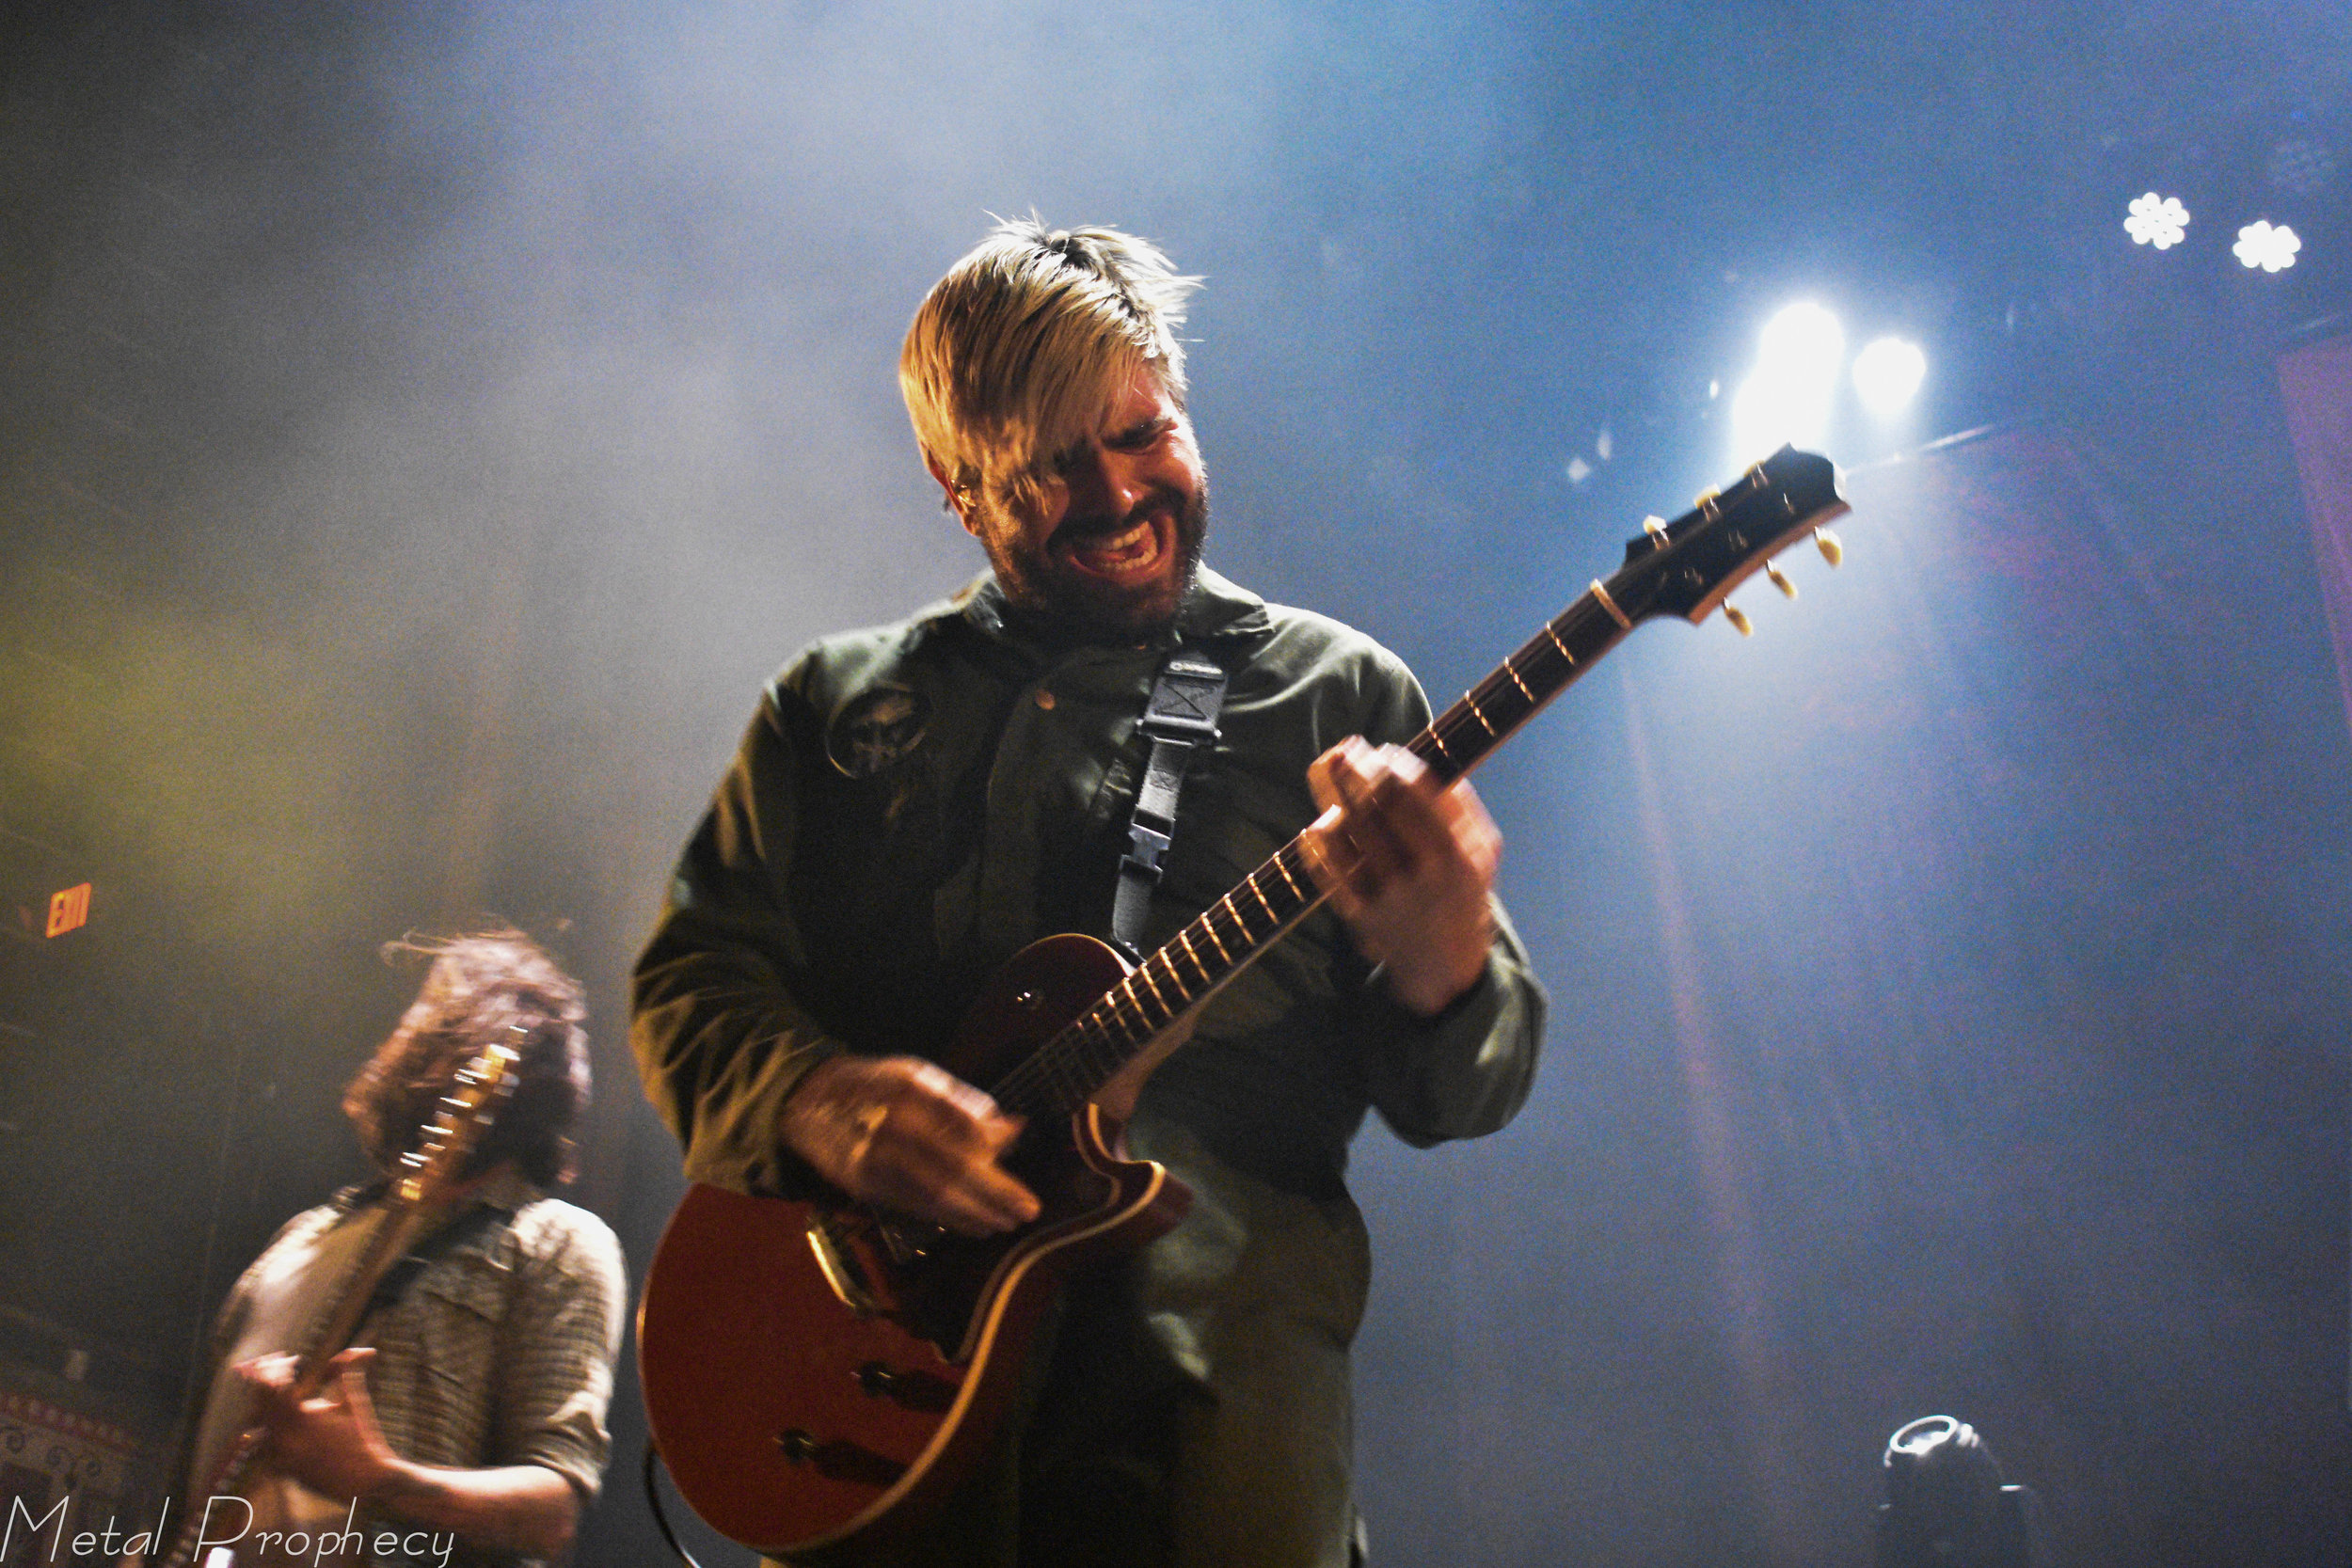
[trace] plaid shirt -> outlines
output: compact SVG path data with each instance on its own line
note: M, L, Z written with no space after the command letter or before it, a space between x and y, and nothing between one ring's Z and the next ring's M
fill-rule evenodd
M565 1477L585 1502L596 1497L611 1447L605 1418L622 1334L627 1288L623 1257L611 1227L582 1209L545 1196L510 1170L494 1180L474 1200L505 1212L507 1222L476 1227L422 1270L394 1302L370 1314L353 1342L376 1349L369 1387L385 1437L394 1451L419 1464L465 1468L536 1464ZM265 1260L281 1247L309 1246L353 1211L356 1189L292 1219L231 1290L216 1325L215 1354L235 1342ZM363 1508L358 1520L372 1545L380 1530L409 1537L419 1527L393 1517L374 1518ZM451 1563L512 1565L532 1560L461 1546ZM438 1560L430 1555L366 1558L374 1568L413 1568Z

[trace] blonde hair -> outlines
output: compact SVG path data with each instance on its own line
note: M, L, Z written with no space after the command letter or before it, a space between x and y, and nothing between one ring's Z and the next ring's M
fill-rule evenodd
M1151 364L1180 406L1186 394L1184 350L1175 331L1184 322L1184 304L1202 279L1177 274L1166 254L1149 242L1109 228L1048 230L1036 215L1002 221L935 284L916 313L902 348L898 375L919 448L960 493L991 486L1002 497L1017 494L1042 479L1053 457L1084 435L1122 379L1138 364Z

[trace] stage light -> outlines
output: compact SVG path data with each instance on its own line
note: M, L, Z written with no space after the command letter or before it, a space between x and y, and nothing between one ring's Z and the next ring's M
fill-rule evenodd
M2123 226L2136 245L2152 245L2160 251L2183 241L2191 214L2177 198L2162 197L2151 190L2130 202Z
M1817 304L1802 303L1785 308L1767 323L1760 335L1756 366L1732 397L1731 419L1735 461L1761 458L1785 443L1817 447L1826 433L1844 351L1844 334L1836 315Z
M1844 348L1844 334L1836 315L1817 304L1802 303L1784 308L1766 324L1759 340L1758 372L1795 381L1834 381Z
M2239 230L2233 252L2242 264L2249 269L2259 268L2267 273L2275 273L2293 266L2301 246L2300 237L2286 225L2273 226L2265 220L2259 220Z
M1855 388L1866 408L1875 417L1885 420L1911 404L1924 377L1927 363L1923 353L1916 345L1894 337L1875 339L1857 355L1851 371Z

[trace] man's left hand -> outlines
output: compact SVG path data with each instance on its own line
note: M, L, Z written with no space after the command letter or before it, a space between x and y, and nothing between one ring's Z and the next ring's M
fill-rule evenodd
M391 1480L400 1464L381 1433L367 1387L366 1369L375 1351L356 1347L335 1356L330 1372L311 1398L296 1398L294 1384L299 1362L289 1354L264 1355L236 1369L253 1389L260 1422L271 1431L271 1463L311 1490L333 1499L371 1498Z
M1425 1017L1438 1012L1480 979L1495 932L1490 895L1501 850L1501 835L1466 779L1442 787L1410 751L1349 738L1317 758L1309 770L1310 786L1324 814L1308 832L1309 863L1366 958L1384 966L1389 991L1401 1005Z

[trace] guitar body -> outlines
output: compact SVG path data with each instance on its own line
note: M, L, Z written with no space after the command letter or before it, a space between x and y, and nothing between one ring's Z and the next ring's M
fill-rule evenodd
M749 1196L698 1183L675 1212L653 1259L640 1311L640 1358L644 1398L656 1443L684 1498L715 1529L771 1556L787 1558L829 1547L880 1548L920 1523L973 1472L1016 1398L1027 1350L1062 1278L1075 1266L1141 1245L1177 1223L1191 1195L1159 1164L1124 1158L1116 1122L1091 1105L1053 1127L1032 1122L1004 1162L1041 1199L1040 1218L1005 1236L975 1241L845 1206ZM968 1083L993 1085L1126 975L1124 960L1093 938L1059 935L1031 944L1001 970L969 1011L939 1064Z

